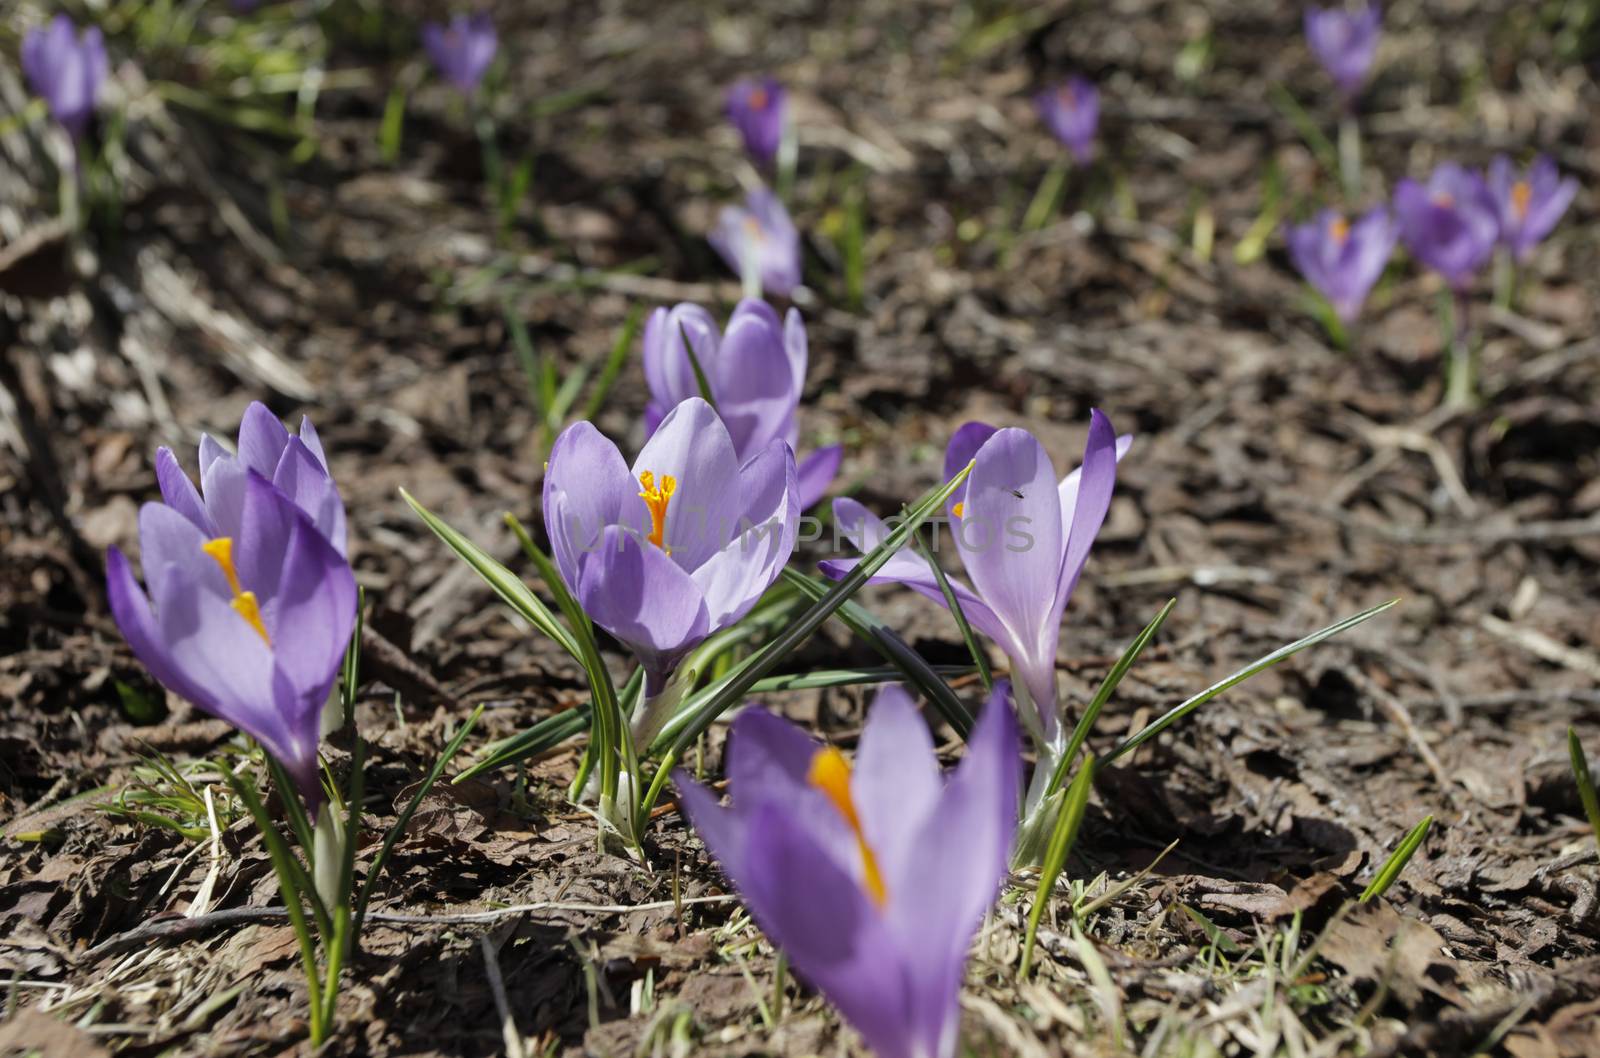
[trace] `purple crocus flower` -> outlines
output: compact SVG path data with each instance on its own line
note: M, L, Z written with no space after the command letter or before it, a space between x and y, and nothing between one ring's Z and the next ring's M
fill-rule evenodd
M1035 98L1036 105L1042 118L1051 131L1070 151L1080 164L1088 164L1094 157L1099 115L1099 92L1092 83L1080 76L1074 76L1058 86L1040 93Z
M145 594L122 551L112 547L107 556L108 596L113 616L135 654L166 688L255 738L293 777L301 795L314 811L322 801L317 758L322 709L338 676L355 618L357 585L344 553L344 513L309 421L294 438L260 404L253 404L241 426L238 456L227 455L207 436L201 442L203 500L167 448L157 451L157 477L166 503L146 503L138 519Z
M801 282L801 252L799 234L787 211L776 195L765 187L749 192L745 207L725 206L719 215L717 225L707 238L735 273L742 277L752 268L759 277L762 290L769 294L788 297Z
M497 51L497 34L487 12L472 15L457 14L446 24L427 22L422 27L422 38L425 48L440 74L465 96L475 92Z
M1347 105L1354 99L1367 79L1375 56L1381 30L1381 12L1376 4L1369 4L1358 10L1310 7L1304 13L1304 31L1310 49L1335 82L1341 96Z
M1498 207L1500 222L1500 240L1519 260L1525 260L1537 244L1549 234L1571 203L1578 190L1577 181L1571 177L1562 178L1554 162L1544 154L1535 159L1524 175L1519 175L1510 159L1500 154L1493 159L1487 172L1487 183Z
M794 455L782 438L774 438L747 460L739 460L726 426L709 404L697 397L684 401L668 413L630 468L616 447L588 422L577 422L561 433L550 455L543 491L543 513L554 556L564 581L591 619L632 650L645 669L647 696L659 695L682 656L708 636L742 618L780 574L794 547L799 511Z
M968 623L1000 645L1012 663L1020 718L1041 746L1059 748L1055 664L1062 615L1109 507L1118 462L1132 444L1131 436L1117 437L1107 416L1094 410L1081 468L1060 479L1041 443L1026 430L969 422L958 429L946 448L946 480L975 459L975 466L950 507L952 534L973 587L948 578ZM890 559L870 582L898 582L942 604L945 599L930 564L916 552L905 549ZM890 529L854 499L836 498L833 505L835 523L856 548L865 552L883 541ZM846 576L858 559L822 561L821 570L835 580Z
M730 87L727 99L728 117L740 134L747 152L758 165L770 167L774 163L787 122L787 92L776 79L769 76L756 79L741 79Z
M1016 726L1005 703L1006 685L1001 681L970 736L964 758L947 782L941 773L928 730L905 691L893 686L878 693L860 740L854 772L837 749L817 743L800 728L764 710L748 709L734 720L726 759L732 805L721 807L716 796L679 770L674 776L684 811L768 937L856 1029L879 1058L953 1058L958 1044L959 998L970 943L1006 876L1009 850L1016 828L1021 765Z
M1394 205L1402 239L1411 254L1444 277L1455 290L1464 290L1480 267L1488 260L1500 236L1499 211L1494 197L1480 175L1453 163L1439 164L1424 185L1408 178L1399 182L1394 193Z
M807 334L798 310L790 307L781 325L776 311L764 301L748 298L738 303L729 319L725 334L719 334L715 320L705 308L689 303L654 310L645 325L642 342L644 369L651 396L645 410L646 430L653 433L671 408L701 392L683 340L687 333L720 415L729 431L737 458L744 463L778 437L794 449L798 440L797 409L803 392L808 356ZM797 487L802 511L817 502L836 476L842 456L842 446L834 445L817 450L797 465Z
M35 28L27 33L21 46L21 63L27 78L36 93L45 99L52 115L76 140L83 137L98 101L99 91L109 69L100 29L92 26L78 34L73 22L65 15L57 15L46 28Z
M1286 237L1291 258L1303 277L1332 304L1339 318L1347 324L1354 320L1372 287L1381 276L1398 238L1398 230L1386 207L1378 207L1352 224L1335 210L1324 210L1308 223L1288 228Z

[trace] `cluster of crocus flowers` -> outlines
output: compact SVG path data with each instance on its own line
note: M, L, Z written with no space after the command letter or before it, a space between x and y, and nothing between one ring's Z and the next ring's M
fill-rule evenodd
M749 192L744 207L729 205L724 207L708 239L727 264L744 281L747 297L762 294L789 297L801 283L801 247L799 234L788 212L776 194L764 187Z
M710 405L696 396L679 404L667 414L630 468L614 444L584 420L562 432L550 454L543 490L543 513L558 570L586 614L636 655L644 670L646 696L659 696L686 653L711 634L743 618L777 578L793 552L799 513L794 457L787 443L778 437L741 462L727 428Z
M727 97L727 115L742 139L745 150L758 166L770 168L774 165L787 128L788 112L787 94L781 83L769 76L739 80L730 87Z
M736 306L723 333L710 313L700 306L687 303L655 310L645 324L642 343L643 366L651 397L645 411L647 431L653 433L672 408L701 393L694 362L698 362L717 411L727 428L739 462L748 461L779 438L796 450L798 438L798 408L803 391L808 358L807 331L797 309L790 308L781 323L775 310L762 300L745 299ZM840 464L843 447L836 445L819 449L796 464L799 504L803 510L818 501L832 482Z
M1336 84L1344 107L1351 107L1370 74L1381 32L1381 12L1376 4L1367 4L1357 9L1308 7L1304 15L1304 31L1309 48Z
M1286 238L1291 259L1301 274L1332 306L1339 319L1347 325L1355 319L1372 288L1383 273L1398 238L1398 229L1387 207L1377 207L1352 223L1336 210L1323 210L1308 223L1288 227Z
M430 22L424 24L421 31L423 44L439 73L463 95L470 96L475 93L497 52L498 42L496 31L487 12L470 15L457 14L446 24Z
M113 616L135 654L166 688L256 739L293 778L303 799L315 810L323 801L317 763L322 711L337 678L354 623L357 598L355 579L345 555L345 513L316 433L307 419L295 437L263 406L252 403L241 424L236 455L228 453L207 435L199 449L201 488L197 490L169 449L158 450L155 467L164 502L145 504L139 518L142 589L122 551L112 547L107 556L108 594Z
M963 761L945 781L928 730L906 692L894 686L879 693L870 709L853 768L837 749L817 743L797 726L759 709L746 710L733 723L726 763L732 804L723 808L714 794L678 772L680 804L764 931L803 977L825 995L881 1058L953 1058L958 1045L959 995L971 941L1006 876L1009 852L1016 830L1021 765L1016 727L1006 706L1002 681L972 731Z
M1043 753L1060 750L1063 732L1057 710L1056 655L1062 616L1110 505L1118 461L1131 444L1131 437L1117 438L1108 418L1096 409L1092 414L1081 467L1058 480L1053 464L1040 442L1026 430L969 422L958 429L946 448L945 475L948 479L972 461L973 468L949 510L951 532L972 586L946 578L968 623L998 644L1010 659L1020 719ZM942 604L946 601L934 570L920 554L902 550L871 579L873 583L898 582ZM835 523L857 549L867 551L887 537L888 528L854 499L838 498L833 505ZM835 580L847 575L858 559L823 561L822 570Z
M1041 92L1035 98L1035 104L1042 119L1055 137L1067 148L1079 164L1087 165L1093 160L1099 120L1099 92L1093 84L1081 76L1074 76L1059 85Z
M100 29L92 26L79 33L69 17L58 14L48 26L30 30L23 40L20 57L23 70L34 91L45 100L52 116L77 142L85 135L98 101L100 90L108 71L108 62Z

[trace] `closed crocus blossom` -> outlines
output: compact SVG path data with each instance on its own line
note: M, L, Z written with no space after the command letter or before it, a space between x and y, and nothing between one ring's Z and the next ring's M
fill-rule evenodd
M99 91L109 68L99 27L90 27L79 34L70 18L58 14L47 27L30 30L22 42L21 61L26 77L36 93L44 98L53 117L75 139L82 139L98 101Z
M498 46L496 30L486 12L472 15L457 14L446 24L426 22L421 30L424 46L440 74L465 96L474 93L495 56Z
M171 691L256 739L285 769L314 813L324 800L317 770L322 709L339 673L355 619L356 585L348 562L293 498L246 464L226 507L203 513L228 527L222 536L203 528L194 510L155 502L142 507L139 520L143 589L121 551L112 547L107 558L108 596L112 614L134 652L156 678Z
M972 461L974 466L950 507L952 535L972 585L948 577L966 620L1006 652L1016 679L1018 715L1042 749L1059 749L1062 731L1057 713L1055 662L1062 615L1110 505L1117 463L1132 443L1132 436L1116 437L1108 417L1094 410L1081 467L1059 480L1042 444L1026 430L969 422L958 429L947 447L944 472L947 480ZM900 583L942 604L946 601L932 568L920 554L905 549L891 558L870 581L874 583ZM833 505L835 523L856 548L865 551L882 542L890 530L857 501L839 497ZM859 560L824 560L820 568L833 579L843 578Z
M1354 320L1371 289L1383 273L1398 238L1398 230L1387 209L1381 207L1373 210L1352 224L1335 210L1324 210L1308 223L1290 227L1286 234L1291 259L1304 278L1331 303L1339 318L1347 323Z
M1501 232L1497 204L1485 181L1477 174L1451 162L1439 165L1424 184L1408 179L1400 181L1393 197L1402 240L1410 253L1428 267L1440 273L1453 288L1464 289L1492 253Z
M799 511L793 453L778 437L741 463L724 423L704 400L692 397L669 412L630 468L615 446L585 420L565 429L552 449L544 482L543 513L555 560L564 581L589 617L632 651L645 669L647 696L659 695L684 654L712 633L742 618L779 575L794 547Z
M770 167L774 162L782 140L787 120L787 94L782 85L771 76L753 79L741 79L730 87L727 99L728 117L739 133L748 154L759 165Z
M1562 178L1553 160L1543 155L1536 158L1525 173L1519 174L1509 158L1501 154L1493 159L1488 170L1487 182L1498 208L1500 223L1500 240L1518 260L1525 260L1536 245L1547 236L1570 205L1578 190L1577 181L1572 177Z
M758 279L761 291L786 298L801 284L801 254L799 234L782 202L769 189L761 188L749 193L744 207L727 206L721 211L717 224L707 238L729 266L747 282L747 292L751 293L749 280L752 276Z
M1355 9L1309 7L1304 14L1305 35L1311 51L1335 82L1342 98L1348 103L1357 95L1368 77L1375 55L1381 31L1381 12L1374 3Z
M805 327L797 309L790 308L781 323L774 308L759 299L745 299L736 306L723 333L707 310L689 303L654 310L645 325L642 344L644 369L651 398L645 409L647 430L653 433L667 413L683 401L699 395L699 384L683 340L686 333L741 463L748 460L779 438L795 449L798 441L798 412L809 355ZM797 464L797 483L800 506L804 510L819 500L837 474L843 446L821 448Z
M1056 87L1042 92L1034 99L1040 115L1053 134L1065 145L1080 164L1087 164L1093 159L1099 116L1099 93L1094 85L1080 76L1075 76Z
M1008 853L1015 833L1021 764L1016 727L1005 702L1006 684L1001 681L968 740L965 757L948 780L942 775L927 728L905 691L891 686L879 693L869 713L852 769L839 750L819 744L793 724L757 708L742 713L732 724L726 768L732 801L728 807L681 771L674 776L686 814L768 937L855 1028L879 1058L952 1058L958 1046L959 996L971 941L1006 877Z

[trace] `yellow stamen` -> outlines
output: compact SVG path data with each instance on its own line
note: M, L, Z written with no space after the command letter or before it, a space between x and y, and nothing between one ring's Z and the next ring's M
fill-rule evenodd
M1343 245L1348 239L1350 232L1350 225L1343 217L1335 217L1329 221L1328 230L1330 236L1336 244Z
M258 601L253 591L243 591L239 581L232 555L233 540L229 537L218 537L202 544L202 550L218 564L228 581L233 597L230 604L234 610L247 620L269 647L271 642L262 618Z
M964 502L956 502L951 509L952 514L956 517L959 518L963 517L964 511Z
M1529 183L1525 180L1516 181L1511 190L1511 197L1513 209L1519 220L1526 220L1531 202L1532 189Z
M656 487L654 474L647 470L639 473L639 480L643 490L638 494L645 502L652 518L652 529L648 537L651 542L670 556L671 550L665 542L665 524L668 504L675 490L676 480L672 475L663 475L660 487Z
M849 825L856 838L863 865L865 887L876 905L881 908L887 903L887 892L874 854L865 837L850 791L851 766L836 748L826 747L816 752L809 767L807 779L810 784L821 791Z

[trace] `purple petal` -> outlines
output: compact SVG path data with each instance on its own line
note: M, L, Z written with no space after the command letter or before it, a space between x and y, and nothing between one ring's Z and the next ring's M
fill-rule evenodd
M970 421L957 428L947 445L943 469L943 480L947 482L972 462L980 448L996 433L998 428L979 421ZM964 483L950 499L947 509L964 500L966 487Z
M303 415L298 434L300 440L312 454L325 473L332 475L325 452L318 434L309 418Z
M215 699L195 683L178 667L166 645L162 631L152 611L149 599L132 574L129 562L119 549L112 547L107 554L107 592L109 607L118 626L135 655L161 684L174 693L209 712L216 713Z
M797 485L800 510L807 510L820 501L837 476L843 457L843 445L831 445L813 451L797 466Z
M254 471L271 481L289 438L288 432L279 419L260 402L251 402L243 415L238 436L238 458L246 468Z
M581 555L595 547L600 534L607 525L623 524L648 532L650 517L638 496L639 488L619 450L588 421L576 422L561 433L552 449L543 485L542 512L555 561L569 589L577 588Z
M337 488L312 450L300 438L290 437L272 479L273 485L287 496L299 509L307 514L317 528L328 540L341 556L347 553L346 512Z
M193 575L205 589L225 600L230 599L233 594L219 565L202 549L209 537L192 522L175 509L158 503L147 503L142 506L139 513L141 564L146 582L153 586L163 579L169 569L175 566L193 570Z
M716 368L716 409L726 425L738 456L747 460L773 439L787 440L801 393L793 377L790 355L785 346L782 328L775 313L765 302L745 300L734 310L723 338Z
M907 691L899 685L884 686L874 698L858 748L851 788L867 841L873 849L893 900L901 891L919 884L907 870L923 825L937 809L944 783L929 730Z
M170 449L163 446L158 448L155 461L157 481L165 503L188 519L207 537L219 535L217 528L193 483L189 478Z
M634 652L647 671L647 694L657 694L683 655L708 635L707 608L693 579L661 549L640 540L628 530L612 524L601 533L596 551L583 556L574 595L588 616Z
M277 663L297 692L297 703L318 715L338 675L353 629L358 602L355 579L348 563L311 521L284 501L281 506L292 513L293 522L281 568L280 578L272 593L275 604L274 623L268 627Z
M743 618L781 573L794 548L799 511L793 454L783 441L773 440L765 450L741 469L737 488L747 503L728 542L693 570L692 576L704 598L712 632Z
M642 358L646 381L654 402L663 409L662 414L683 401L700 395L698 383L684 345L684 334L688 335L698 361L710 384L716 379L721 337L715 320L706 309L690 303L681 303L670 309L656 308L647 320L641 340ZM655 433L653 425L648 432Z
M740 513L738 482L740 465L726 427L711 406L699 398L690 398L673 409L645 445L632 466L632 478L651 472L658 487L671 475L677 486L666 508L665 535L673 561L688 571L698 568L735 531Z

